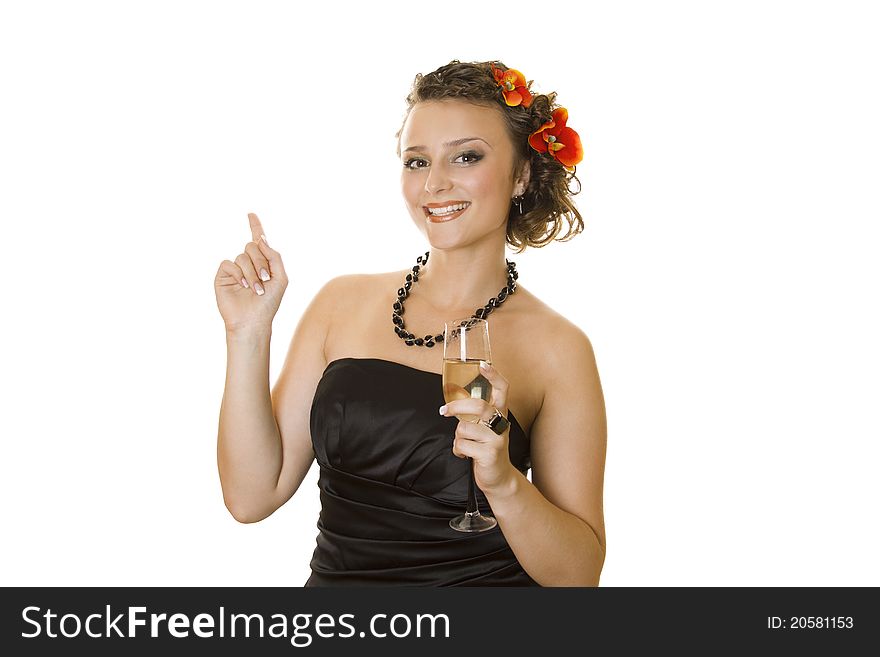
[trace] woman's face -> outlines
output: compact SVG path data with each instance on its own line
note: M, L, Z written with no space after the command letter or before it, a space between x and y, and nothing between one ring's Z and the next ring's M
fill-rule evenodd
M525 189L527 177L518 182L514 175L514 150L498 108L476 105L463 101L445 99L418 103L411 110L401 132L400 141L402 165L401 186L408 211L418 227L435 248L452 248L469 245L484 238L505 240L507 219L512 197ZM450 214L431 215L428 209L463 205L467 206Z

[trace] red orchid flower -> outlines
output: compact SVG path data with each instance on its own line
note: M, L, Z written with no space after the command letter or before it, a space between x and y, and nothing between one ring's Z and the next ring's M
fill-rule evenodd
M498 86L502 87L502 93L508 106L516 106L522 104L523 107L529 107L532 101L532 96L527 87L526 81L523 74L519 71L515 69L509 69L502 71L491 64L492 72L495 80Z
M551 120L547 122L536 131L531 134L528 140L530 145L540 153L548 152L563 165L566 170L570 172L574 171L574 165L578 164L583 158L583 148L579 135L572 129L566 126L568 115L567 109L561 106L553 111Z

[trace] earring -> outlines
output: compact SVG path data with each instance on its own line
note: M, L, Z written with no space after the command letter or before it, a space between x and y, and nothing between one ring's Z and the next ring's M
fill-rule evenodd
M513 202L518 204L519 214L522 215L522 203L523 195L517 195L519 196L514 196L512 199Z

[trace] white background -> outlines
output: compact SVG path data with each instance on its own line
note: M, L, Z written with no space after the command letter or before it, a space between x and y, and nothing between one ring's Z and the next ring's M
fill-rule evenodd
M260 524L239 525L224 508L216 465L217 424L226 366L224 326L214 301L213 278L221 260L234 258L250 238L246 212L260 214L270 243L282 253L291 281L274 324L270 376L274 384L299 314L323 282L338 274L403 269L426 247L402 204L394 145L412 78L451 61L498 59L523 71L537 92L557 91L585 145L578 202L587 230L573 240L515 256L523 284L585 330L594 345L606 398L608 423L605 505L608 550L601 585L879 585L878 482L878 241L880 158L877 19L869 2L391 2L375 3L153 2L4 3L0 15L0 208L3 240L2 441L0 488L3 504L0 579L3 585L301 585L308 576L319 508L316 465L292 500Z

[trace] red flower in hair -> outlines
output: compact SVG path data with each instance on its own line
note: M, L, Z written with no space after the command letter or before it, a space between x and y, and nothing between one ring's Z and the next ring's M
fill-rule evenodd
M528 140L530 145L537 151L542 153L547 152L562 164L567 171L572 172L574 168L583 158L583 149L579 135L572 129L565 125L569 115L565 107L559 107L553 111L551 120L547 122L536 131L531 134Z
M516 106L522 104L523 107L529 107L532 101L532 96L527 87L526 81L523 74L519 71L515 69L509 69L502 71L491 64L492 72L495 80L498 86L502 87L502 93L508 106Z

